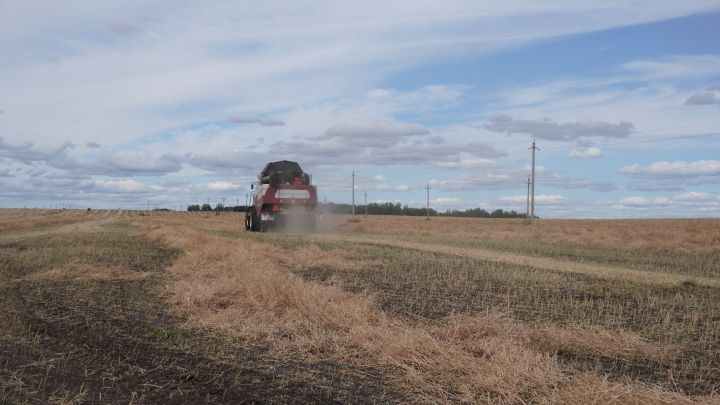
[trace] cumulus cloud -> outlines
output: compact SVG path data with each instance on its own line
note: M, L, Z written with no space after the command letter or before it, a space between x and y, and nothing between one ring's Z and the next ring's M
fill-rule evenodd
M584 121L559 123L550 119L534 120L515 118L507 114L492 114L483 127L489 131L511 134L524 134L538 139L571 141L575 141L585 137L599 136L603 137L620 138L625 137L634 131L632 122L622 121L615 123L600 121Z
M461 199L454 197L439 197L441 198L430 199L431 206L437 206L435 205L444 206L456 206L460 204L461 204Z
M378 184L374 189L378 191L401 192L413 190L420 189L424 187L423 185L415 184L402 184L396 185L386 184Z
M246 151L230 151L221 153L199 154L189 153L175 159L197 168L219 174L244 174L257 172L269 161L285 159L281 155L271 156L265 153Z
M262 117L254 115L238 115L228 119L228 123L229 122L236 124L257 124L263 126L282 126L286 125L285 122L280 119L273 117Z
M398 138L402 138L429 134L429 129L419 125L385 120L380 121L373 121L349 123L345 123L329 128L323 135L313 138L317 140L335 140L346 141L356 143L367 142L372 139L379 139L388 140L395 143Z
M98 190L110 193L132 193L134 194L150 192L156 192L160 190L160 186L146 184L142 182L132 179L110 180L99 179L93 181L94 187Z
M691 191L668 197L658 197L653 199L641 196L636 196L626 197L608 205L611 209L632 212L647 212L659 216L673 216L679 213L696 213L703 214L720 212L720 196L712 193Z
M558 175L551 172L546 172L536 178L536 182L538 185L562 189L588 189L593 191L604 192L612 191L618 189L615 185L606 181L599 181L589 180L581 178L568 176Z
M151 155L137 151L121 151L113 155L101 155L92 160L80 160L75 158L67 157L60 159L55 159L49 162L50 166L76 173L93 174L111 176L117 177L118 176L141 175L146 176L161 176L169 173L178 172L181 168L181 163L178 158L168 154L160 155Z
M199 190L218 191L231 191L240 189L241 187L231 182L225 181L216 181L214 182L204 183L195 185L194 187Z
M602 155L602 149L595 147L588 147L586 150L573 149L569 152L568 156L574 158L594 158L598 157Z
M511 188L517 188L521 181L515 174L483 172L485 173L462 174L453 179L441 180L434 180L429 182L431 186L441 191L459 191L482 190L499 190Z
M521 188L528 177L529 168L525 167L521 168L508 166L497 163L492 165L475 167L471 173L462 174L452 179L430 181L431 185L442 191L500 190ZM556 174L542 167L537 167L536 186L541 187L573 190L580 189L586 189L601 192L612 191L618 189L615 185L606 181L598 181Z
M505 156L505 152L497 149L489 144L481 142L457 143L447 143L443 137L429 136L429 129L419 125L384 120L359 123L347 123L331 127L321 135L304 139L276 142L269 149L272 153L308 163L310 165L337 165L360 164L391 165L405 164L430 165L445 163L460 162L462 158L494 158Z
M700 105L720 105L720 85L715 85L717 86L712 86L705 89L692 95L685 100L685 105L691 105L695 106Z
M39 162L44 162L59 158L66 156L67 152L75 146L70 142L66 142L56 147L46 148L36 147L33 142L27 142L20 144L12 144L5 142L4 138L0 137L0 157L2 157L26 163Z
M438 162L434 163L434 166L444 169L461 169L484 168L492 167L498 165L498 161L494 159L484 158L462 158L457 161L442 162Z
M701 202L714 201L718 201L718 196L711 193L690 191L690 192L683 193L675 196L675 200L680 201Z
M660 161L651 163L650 165L644 166L637 164L622 167L620 171L621 174L633 176L640 176L677 177L700 176L715 176L720 175L720 161L716 160L701 160L692 162L684 161Z
M88 148L99 148L102 146L99 143L95 142L87 142L85 146Z
M630 196L632 197L627 197L620 200L620 204L627 205L645 205L649 204L651 200L645 197L639 196Z

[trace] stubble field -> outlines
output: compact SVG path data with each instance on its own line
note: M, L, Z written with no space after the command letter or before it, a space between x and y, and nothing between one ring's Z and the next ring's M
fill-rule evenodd
M0 330L0 403L42 403L271 402L630 403L720 402L720 220L579 221L541 220L531 227L520 220L334 216L323 218L320 232L312 235L252 234L243 231L241 214L150 213L127 211L0 210Z

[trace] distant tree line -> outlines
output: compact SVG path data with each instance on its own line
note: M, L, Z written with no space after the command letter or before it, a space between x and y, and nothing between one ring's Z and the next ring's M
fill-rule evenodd
M242 205L230 206L223 206L223 204L218 204L214 207L206 203L207 204L197 205L199 204L188 205L187 210L192 212L196 211L213 212L244 212L247 210L247 206Z
M519 213L514 210L506 211L502 209L496 209L491 212L481 208L472 208L461 211L459 210L449 210L442 214L443 216L458 217L490 218L525 218L528 216L524 213Z
M526 214L517 212L513 210L509 211L498 209L492 211L488 211L482 208L474 208L463 210L448 210L444 212L439 212L432 208L428 211L430 216L466 217L479 218L526 218ZM422 208L412 207L398 203L386 202L388 203L371 203L367 205L367 210L368 215L385 215L424 216L428 214L426 208ZM214 207L207 203L200 205L196 204L188 205L187 211L215 212L245 212L248 207L243 205L229 206L225 206L218 204ZM336 203L329 203L319 203L318 208L323 212L342 214L352 214L352 204ZM364 214L366 211L365 205L356 205L355 210L355 214Z
M474 208L463 210L448 210L444 212L439 212L431 208L429 211L429 216L471 217L478 218L526 218L526 214L517 212L513 210L507 211L501 209L497 209L490 212L482 208ZM368 215L394 215L417 216L423 216L427 215L427 209L412 207L398 203L389 203L371 203L367 205L367 211ZM319 205L323 212L327 212L341 214L348 214L352 213L352 204L329 203L323 204ZM355 210L355 214L365 214L365 205L356 205Z

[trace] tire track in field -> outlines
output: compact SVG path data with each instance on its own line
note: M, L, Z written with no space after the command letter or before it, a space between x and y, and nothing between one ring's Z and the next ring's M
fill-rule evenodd
M646 271L628 268L552 258L533 256L481 248L456 247L435 243L420 242L374 238L364 236L328 234L313 235L311 239L320 241L324 240L350 242L381 246L385 246L458 256L492 262L497 262L561 272L580 274L606 279L621 280L645 284L674 287L686 283L693 283L699 286L720 288L720 279L702 276L686 275L656 271Z

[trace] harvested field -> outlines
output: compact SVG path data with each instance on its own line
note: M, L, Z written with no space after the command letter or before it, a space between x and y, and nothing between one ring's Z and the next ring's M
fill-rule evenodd
M715 220L629 221L540 221L531 229L520 221L435 218L369 217L350 222L347 217L325 218L323 227L336 230L313 235L251 234L242 231L242 215L171 213L0 210L0 327L8 331L0 340L0 402L242 402L585 403L589 402L646 403L720 402L720 279L719 222Z
M528 227L525 220L515 219L432 218L429 222L423 218L394 216L390 217L376 216L364 217L359 223L348 222L346 217L339 216L335 221L341 229L373 234L390 234L436 236L481 240L508 241L525 241L542 242L550 244L564 244L627 249L632 248L661 251L720 254L720 219L659 219L637 220L537 220L532 229Z

